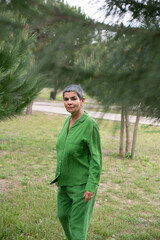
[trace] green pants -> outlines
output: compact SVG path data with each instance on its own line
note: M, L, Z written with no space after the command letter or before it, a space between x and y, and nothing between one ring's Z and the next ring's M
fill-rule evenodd
M96 196L96 193L94 197L94 198L90 200L87 202L84 201L85 183L84 185L68 187L67 186L58 188L58 212L57 214L68 240L86 240L87 236L87 233L92 213L95 200Z

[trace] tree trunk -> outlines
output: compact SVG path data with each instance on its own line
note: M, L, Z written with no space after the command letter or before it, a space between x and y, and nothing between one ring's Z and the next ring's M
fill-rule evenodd
M134 129L133 137L132 148L131 159L134 160L135 158L135 150L136 144L137 134L140 117L140 115L139 111L137 111L137 115L135 124Z
M125 116L126 130L126 153L125 151L126 154L130 152L130 126L129 117L129 113L127 108L125 108Z
M51 91L50 94L50 98L53 98L51 99L56 100L56 97L58 89L58 83L57 79L54 83L54 91Z
M54 91L51 91L50 94L50 98L54 100L56 100L57 90L58 89L54 89Z
M32 102L27 106L26 110L25 114L26 112L26 115L32 115L32 110L33 102Z
M121 112L121 126L120 137L120 141L119 154L122 159L124 154L123 152L124 138L124 107L122 107Z

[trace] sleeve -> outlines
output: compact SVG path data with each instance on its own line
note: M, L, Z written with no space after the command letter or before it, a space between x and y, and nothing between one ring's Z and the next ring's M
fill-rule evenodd
M90 155L90 156L89 175L85 190L86 191L95 193L97 188L98 188L100 177L102 166L102 158L101 145L101 141L99 131L99 129L96 123L95 122L92 129L88 140L88 144Z

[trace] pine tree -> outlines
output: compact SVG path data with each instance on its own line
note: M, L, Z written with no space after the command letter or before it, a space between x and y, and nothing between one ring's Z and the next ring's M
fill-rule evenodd
M59 77L58 82L64 85L64 79L68 80L68 74L73 61L74 49L80 40L81 38L81 29L85 27L85 15L81 14L80 11L76 11L68 6L66 6L58 1L47 1L47 5L43 3L45 1L29 0L24 1L13 0L9 1L0 1L0 11L1 15L0 20L0 42L0 67L1 71L0 82L0 102L1 106L0 113L0 119L2 119L13 116L20 113L34 98L42 86L42 75L43 77L43 87L47 82L46 76L53 74ZM92 21L88 20L87 25L92 24ZM33 50L32 39L35 43L35 46ZM29 36L35 35L35 38ZM33 64L35 60L37 64ZM64 34L68 34L65 37Z
M15 116L16 114L20 114L30 101L32 101L40 89L40 83L34 74L32 68L34 61L34 57L31 51L31 47L34 40L34 36L30 37L27 29L24 29L18 32L10 32L7 39L0 41L0 120L1 120Z

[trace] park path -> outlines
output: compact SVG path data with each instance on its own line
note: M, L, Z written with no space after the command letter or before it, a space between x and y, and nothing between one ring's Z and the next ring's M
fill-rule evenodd
M34 102L33 107L33 111L37 111L49 113L54 113L59 114L68 115L71 113L68 113L65 109L63 105L63 103L59 103L39 102ZM86 110L89 115L94 118L98 119L102 119L114 121L121 121L121 114L111 113L106 113L98 111L98 109L102 109L102 106L96 105L86 105L88 104L84 105L84 110ZM141 117L139 122L140 124L144 124L151 125L160 126L160 122L159 122L152 118ZM136 116L132 115L129 118L131 123L135 123L136 119ZM91 108L91 107L97 110L97 111L92 110L94 111L87 110L87 108Z

